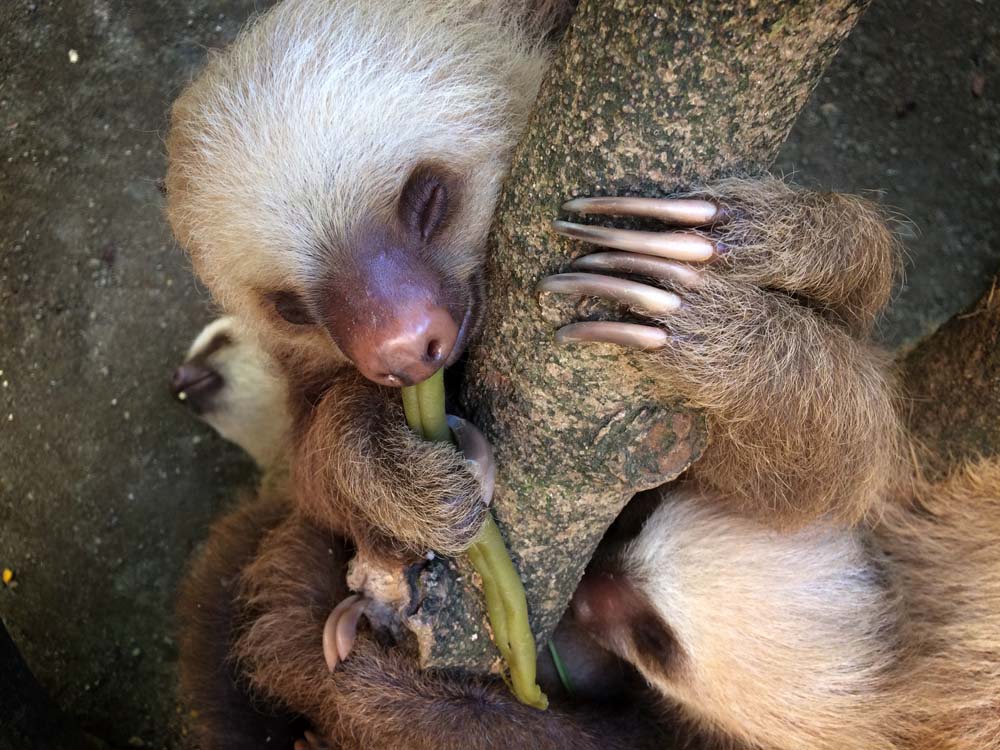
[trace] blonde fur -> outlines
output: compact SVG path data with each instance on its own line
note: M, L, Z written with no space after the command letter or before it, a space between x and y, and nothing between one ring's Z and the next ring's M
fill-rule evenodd
M853 528L825 521L794 532L781 533L724 510L718 498L690 488L663 492L662 502L636 539L621 552L616 569L640 591L678 645L666 664L638 648L625 622L590 626L604 645L636 666L667 701L680 707L696 733L711 736L719 745L789 750L995 750L1000 747L1000 496L1000 463L986 461L965 465L941 483L914 482L909 499L888 505L880 520Z
M440 261L455 278L466 280L481 267L485 235L511 149L525 122L547 62L542 39L548 28L519 3L446 0L430 3L377 3L366 0L287 0L259 19L224 54L216 55L173 106L168 146L168 215L178 240L189 250L196 270L223 309L248 321L284 360L294 359L297 371L345 361L330 339L310 326L294 329L282 323L259 297L270 289L293 290L307 297L320 270L347 257L358 231L392 215L401 187L416 164L433 160L458 177L463 185L461 205L439 249Z
M663 695L682 706L694 725L718 738L731 738L750 746L794 750L867 750L895 747L896 716L890 696L898 654L899 603L877 556L873 556L862 533L823 523L785 534L724 510L717 499L688 489L667 494L661 506L646 523L640 536L623 552L621 572L641 590L677 639L680 655L671 669L662 672L622 636L605 638L605 644L636 665Z

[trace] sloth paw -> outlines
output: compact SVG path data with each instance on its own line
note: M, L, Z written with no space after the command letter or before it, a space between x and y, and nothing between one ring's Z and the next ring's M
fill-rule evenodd
M337 604L328 617L324 626L322 637L323 654L329 671L333 672L337 667L339 663L347 659L353 647L356 638L358 623L368 604L368 600L362 595L352 594Z
M293 750L332 750L330 745L321 739L313 732L309 731L305 731L302 738L296 741L293 746Z
M562 207L569 212L654 218L683 229L659 232L628 230L555 221L552 226L560 235L615 249L611 252L598 252L583 256L571 263L576 272L558 274L544 278L537 289L543 292L599 297L625 305L640 314L654 318L665 318L686 304L681 294L654 285L608 275L616 273L646 277L680 290L697 289L706 282L704 271L696 265L708 263L729 252L730 247L712 235L712 228L725 222L726 211L714 202L701 199L610 198L586 198L570 200ZM646 350L660 349L670 344L671 336L660 327L624 322L593 321L569 324L556 333L556 343L605 342Z

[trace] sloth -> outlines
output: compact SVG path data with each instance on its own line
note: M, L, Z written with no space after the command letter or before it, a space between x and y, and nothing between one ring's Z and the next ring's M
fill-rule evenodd
M349 536L372 556L420 556L428 550L457 555L475 538L486 512L479 488L459 450L424 443L406 429L394 386L418 382L459 358L482 320L487 229L508 161L546 66L549 31L558 12L548 3L434 1L408 3L289 0L262 16L225 52L214 57L173 106L168 138L167 213L175 234L221 309L239 320L289 377L293 486L299 510L317 523ZM793 528L825 515L855 522L871 511L886 491L899 445L892 387L883 358L864 338L891 290L896 256L894 239L876 208L852 197L806 192L767 179L722 181L650 210L682 231L637 234L566 222L557 228L568 235L664 255L656 268L598 253L572 276L557 276L542 285L548 291L605 294L658 316L661 339L631 338L633 344L658 350L648 360L667 398L681 394L708 414L713 440L694 473L725 502L778 528ZM685 293L631 296L620 287L607 287L604 262L616 272L653 276ZM558 336L563 343L607 329L589 323ZM567 212L600 212L598 204L569 203ZM640 216L648 204L632 202L624 211Z
M287 478L264 485L259 500L285 509L260 521L252 513L213 535L194 574L185 599L188 668L240 695L309 719L323 741L342 746L614 746L635 732L611 730L598 712L532 714L491 683L439 673L420 673L366 630L356 635L358 599L340 608L344 549L412 561L427 551L460 554L477 534L486 511L480 484L459 449L422 442L406 429L395 387L415 383L458 359L479 328L485 299L486 232L508 161L541 79L563 8L549 3L438 0L407 3L289 0L264 15L209 64L172 107L166 206L173 230L218 304L267 355L287 387ZM772 178L725 180L662 199L576 198L563 207L570 216L637 216L666 222L664 231L638 232L567 221L554 225L560 234L609 248L577 259L572 270L540 281L543 292L605 297L630 310L628 320L575 323L555 333L558 346L600 340L642 349L666 396L681 394L708 416L711 444L680 487L663 489L637 539L597 558L574 600L573 628L633 665L700 736L731 744L779 747L990 747L997 743L996 564L989 551L998 484L992 464L980 464L937 486L911 476L888 358L868 341L873 321L889 299L899 252L882 210L856 197L799 190ZM199 625L198 611L224 626Z
M986 461L960 468L939 483L913 481L909 497L887 505L879 519L853 527L825 520L782 533L720 504L690 481L636 497L602 543L555 635L574 694L564 694L543 649L539 672L546 692L559 699L548 713L516 704L499 684L417 670L405 651L364 632L340 632L350 651L330 676L322 635L325 625L349 597L344 577L351 544L295 514L285 494L266 491L217 522L181 593L181 662L185 696L197 706L204 748L274 746L313 747L492 748L527 742L533 747L698 747L966 749L1000 747L997 707L1000 633L998 532L1000 465ZM215 352L214 364L228 372L268 368L265 351L234 337ZM280 388L234 393L250 381L224 380L221 401L231 409L281 410ZM231 412L224 423L246 426L226 436L243 447L260 444L251 419ZM654 689L662 705L653 709L632 668Z
M474 679L418 670L413 654L357 629L359 609L347 633L340 626L341 649L351 657L339 665L335 682L329 679L330 655L315 637L351 597L346 582L347 564L353 553L352 541L320 527L296 512L289 499L285 461L287 434L261 423L260 414L269 415L276 424L288 423L287 387L280 370L252 335L224 316L202 329L170 383L176 394L187 381L197 384L180 403L254 458L263 474L260 490L214 523L207 540L183 582L178 601L181 694L197 713L196 727L199 746L208 749L269 747L306 749L396 747L438 749L508 747L521 742L537 748L660 748L670 740L665 728L639 715L644 699L635 676L617 657L599 647L571 622L563 623L557 636L573 684L575 708L569 704L551 662L542 662L540 678L551 696L562 699L562 709L541 713L517 703L498 680ZM280 653L273 652L274 627L280 628Z

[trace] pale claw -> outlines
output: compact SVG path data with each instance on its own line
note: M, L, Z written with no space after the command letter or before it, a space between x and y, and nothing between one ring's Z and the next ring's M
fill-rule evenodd
M489 442L480 430L468 421L453 415L447 415L447 423L456 439L459 448L469 463L472 472L481 485L482 496L485 504L490 505L495 488L496 467Z
M624 252L599 252L583 256L573 261L571 267L577 270L591 272L614 272L641 275L672 282L691 288L696 288L702 285L704 279L700 270L671 260L640 254Z
M717 204L703 199L620 197L597 197L593 198L579 198L568 201L562 207L563 211L584 214L623 215L656 219L675 225L692 227L713 224L724 218L724 211Z
M679 296L665 290L630 280L590 273L565 273L546 277L538 285L538 291L554 293L597 296L631 306L653 314L664 314L677 310L682 304Z
M583 322L566 325L555 333L555 341L559 344L586 342L599 342L615 344L647 351L662 349L669 343L669 335L661 329L655 327L629 323L600 321L602 322Z
M690 262L706 262L727 251L726 246L694 232L647 232L578 224L557 220L552 225L555 231L561 235L616 249Z
M358 622L367 605L367 599L357 594L352 594L337 604L328 617L325 623L322 636L323 653L329 671L333 672L340 662L344 661L349 655L355 640Z

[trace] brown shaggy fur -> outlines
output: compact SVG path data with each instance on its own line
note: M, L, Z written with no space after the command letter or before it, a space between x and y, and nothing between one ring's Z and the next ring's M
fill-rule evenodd
M898 471L901 432L888 356L867 341L872 319L886 304L901 259L898 245L878 206L857 197L792 189L776 179L726 180L692 193L722 203L730 219L712 231L730 250L709 268L700 287L681 290L685 305L660 321L674 335L672 345L652 358L662 366L667 392L681 391L710 417L711 444L692 474L740 510L779 527L793 528L825 515L854 523L879 506Z
M985 460L962 465L943 481L932 483L918 482L911 501L890 507L875 528L878 543L890 559L905 606L901 618L907 651L903 653L904 666L900 682L901 748L908 750L997 750L1000 746L1000 534L1000 462Z
M499 679L472 679L437 671L421 671L405 648L382 645L362 630L350 657L331 675L322 657L322 630L329 611L348 594L345 578L350 549L343 539L317 527L279 502L265 499L235 511L215 524L204 550L183 588L180 606L182 624L181 659L185 697L199 712L199 739L204 749L290 747L294 730L301 731L306 716L311 727L340 750L482 750L511 747L591 749L664 748L663 734L629 707L615 711L538 711L518 704Z
M478 532L486 513L480 488L463 457L450 445L425 442L407 427L398 393L369 383L349 369L335 377L319 402L304 415L302 429L292 452L295 497L303 513L318 524L347 533L370 554L422 556L429 548L448 555L462 552Z
M287 498L264 490L257 499L245 501L238 509L218 520L211 529L208 542L192 566L180 589L177 612L180 628L180 688L186 702L197 711L196 731L201 747L214 750L244 750L256 747L280 747L289 750L306 725L302 720L271 701L266 703L254 698L246 678L242 676L233 661L233 646L246 616L237 598L243 568L255 557L260 540L268 530L278 525L288 514Z

